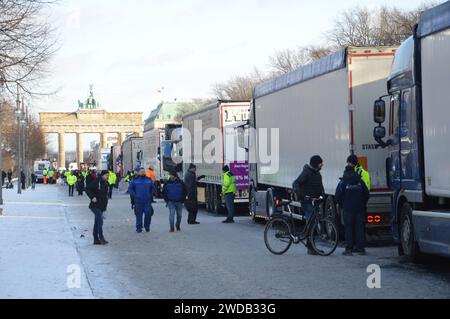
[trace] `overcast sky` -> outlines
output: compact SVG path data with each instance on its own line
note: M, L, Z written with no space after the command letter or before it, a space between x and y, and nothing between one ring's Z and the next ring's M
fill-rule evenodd
M84 100L87 96L90 84L94 84L95 95L102 107L110 111L143 111L146 118L162 99L184 99L200 97L212 97L211 88L214 83L228 80L232 76L251 72L255 66L262 69L267 68L268 58L277 50L321 42L323 33L331 28L333 21L340 12L357 5L372 7L385 4L411 9L425 1L419 0L372 0L368 1L346 0L216 0L126 0L63 0L52 10L52 20L58 30L60 49L49 67L51 76L43 83L48 91L59 89L57 94L34 102L34 110L39 111L76 111L78 99ZM161 86L166 88L164 97L156 92Z

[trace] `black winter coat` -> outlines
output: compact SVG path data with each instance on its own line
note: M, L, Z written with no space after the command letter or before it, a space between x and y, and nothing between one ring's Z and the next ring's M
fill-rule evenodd
M336 190L336 195L335 197L341 208L346 211L357 212L361 212L365 211L365 207L368 201L370 195L366 185L362 180L359 174L355 172L354 167L348 167L344 173L344 175Z
M107 183L101 178L103 177L99 177L94 180L89 184L87 185L86 190L87 195L91 200L89 208L97 208L104 212L107 210L108 200L108 187ZM96 203L93 203L91 199L96 198Z
M324 193L324 189L321 175L319 170L315 169L309 165L305 165L303 170L299 177L294 181L293 185L293 189L296 194L301 201L307 196L313 198L321 197Z

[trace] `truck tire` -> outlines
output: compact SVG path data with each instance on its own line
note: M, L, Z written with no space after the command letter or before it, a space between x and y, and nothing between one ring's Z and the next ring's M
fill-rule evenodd
M324 210L325 214L326 217L332 219L335 223L339 236L339 240L343 240L344 236L344 230L342 226L340 215L336 206L334 197L333 196L329 196L326 198Z
M412 210L411 206L406 202L402 207L400 213L400 221L399 230L401 250L403 251L405 257L410 261L416 263L421 261L423 256L422 255L415 237L412 215Z
M213 207L213 213L219 215L221 211L221 199L218 193L217 189L217 185L213 185L212 188Z
M205 198L206 210L209 212L211 212L211 197L210 186L208 183L205 188Z
M249 212L252 218L252 221L255 222L259 219L256 216L256 191L252 188L251 187L249 194Z

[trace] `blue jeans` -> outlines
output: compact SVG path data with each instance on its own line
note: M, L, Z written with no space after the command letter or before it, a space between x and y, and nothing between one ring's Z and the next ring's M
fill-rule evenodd
M311 201L301 201L301 203L303 210L305 214L306 221L309 222L309 221L313 215L314 211L314 207Z
M100 209L96 208L91 208L91 210L94 214L95 216L95 220L94 224L93 233L94 240L97 240L104 239L103 232L103 228L102 230L103 224L103 213Z
M235 194L233 193L228 193L230 194L225 194L225 202L228 214L227 215L227 219L229 220L233 220L235 215L235 204L234 206Z
M181 223L182 219L182 210L183 208L182 203L178 202L173 202L169 201L168 203L169 213L169 220L170 228L173 229L174 229L175 219L175 213L177 216L177 220L176 224L178 227Z
M136 230L138 231L142 231L143 225L147 231L148 229L149 231L151 223L153 214L153 209L151 203L151 201L143 202L136 201L135 203L136 223ZM143 216L144 218L144 224L143 221Z
M344 222L345 234L346 250L353 250L356 243L356 249L365 249L365 210L359 211L349 211L344 209Z

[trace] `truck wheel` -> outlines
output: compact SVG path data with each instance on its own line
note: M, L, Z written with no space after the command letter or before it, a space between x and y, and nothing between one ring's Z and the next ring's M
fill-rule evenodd
M205 198L206 210L209 212L211 212L211 198L210 185L206 185L205 192Z
M324 213L325 211L325 217L329 218L334 221L336 226L337 226L337 231L339 235L339 240L343 239L344 237L343 230L343 226L342 228L340 217L338 213L338 210L336 206L335 201L333 196L328 196L325 202Z
M399 230L401 250L402 250L407 259L413 262L418 262L422 259L422 255L415 237L412 215L412 207L407 203L402 206L400 214L400 226Z
M210 185L210 212L215 213L216 208L215 206L216 202L215 197L214 185Z
M221 210L221 201L219 195L217 191L217 185L213 185L212 188L213 207L213 213L219 215Z
M256 193L254 189L252 188L250 189L249 198L249 210L250 214L252 217L252 221L255 222L257 221L256 214Z

